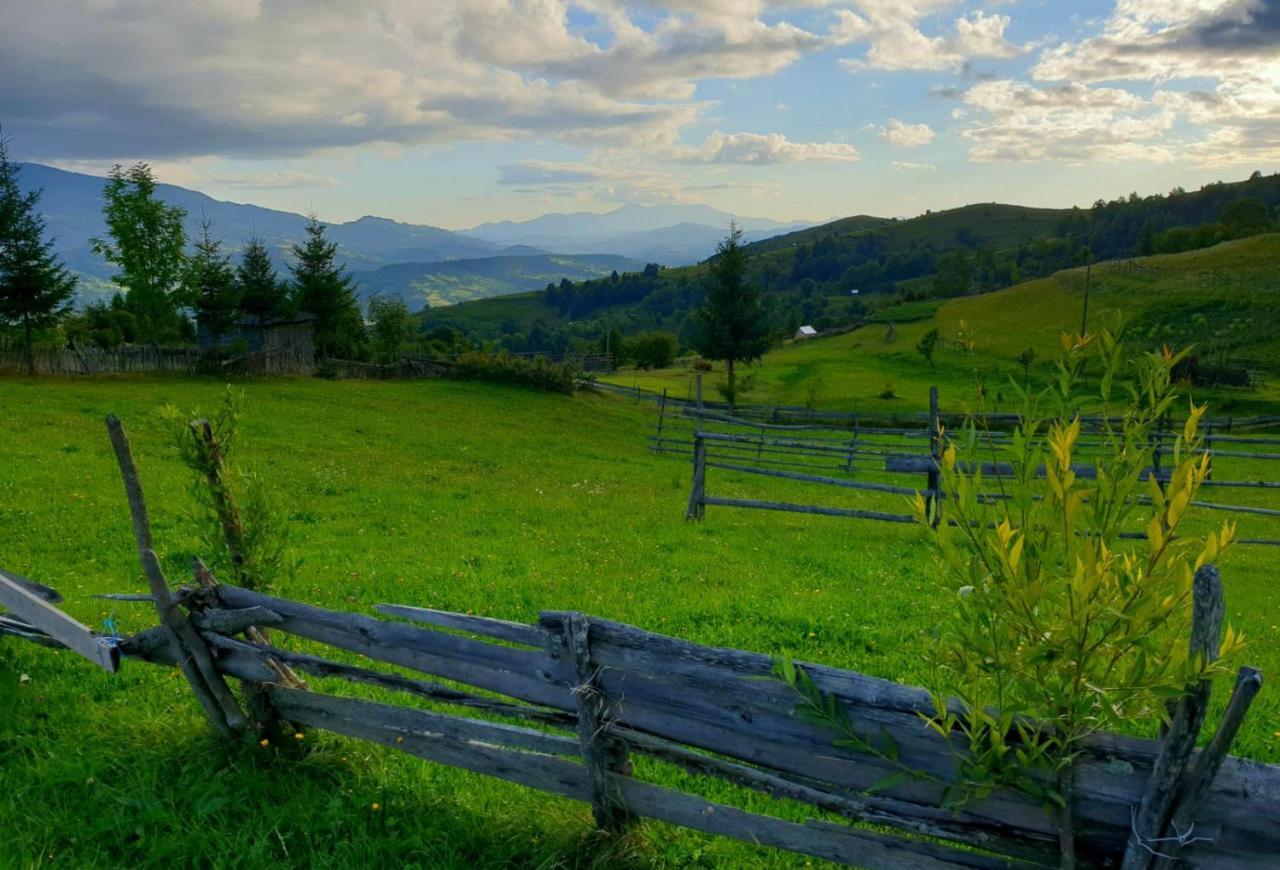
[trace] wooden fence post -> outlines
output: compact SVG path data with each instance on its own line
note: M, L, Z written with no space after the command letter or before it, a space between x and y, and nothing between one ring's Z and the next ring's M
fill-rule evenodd
M942 507L940 495L941 428L939 413L939 395L937 386L931 386L929 394L929 419L930 461L927 473L927 506L932 526L937 527L941 518Z
M705 492L706 457L706 445L701 433L695 430L694 439L693 462L693 476L690 497L686 513L686 520L702 519L705 512L703 500Z
M703 411L703 392L702 385L703 373L700 371L695 373L695 390L696 402L699 412Z
M1212 478L1213 452L1213 422L1210 420L1205 423L1205 449L1209 457L1209 466L1206 473L1206 480Z
M596 679L598 668L592 664L590 652L589 623L580 613L567 615L564 624L565 639L574 663L578 684L571 690L577 705L577 730L583 763L587 770L591 785L591 800L593 816L598 827L610 833L619 833L630 823L632 817L626 806L619 788L612 780L613 775L631 776L632 768L626 744L608 734L612 715L607 698L600 689Z
M1187 687L1186 694L1178 701L1145 787L1140 806L1135 810L1121 870L1146 870L1157 856L1151 842L1161 837L1190 756L1206 715L1211 686L1210 679L1203 679ZM1206 665L1218 659L1224 607L1221 579L1217 567L1207 563L1196 571L1193 584L1193 618L1190 643L1191 658L1202 657Z
M663 452L663 447L662 440L665 417L665 410L667 402L667 388L664 387L659 398L659 414L657 426L656 437L654 445L654 452Z
M121 473L129 503L138 552L161 623L178 658L184 674L214 727L221 734L228 736L244 729L249 723L216 667L206 644L178 608L178 602L174 600L154 549L145 500L127 436L119 419L114 414L108 416L106 424Z
M848 452L845 470L848 474L852 472L858 437L859 420L855 414L852 419L852 433L848 448Z

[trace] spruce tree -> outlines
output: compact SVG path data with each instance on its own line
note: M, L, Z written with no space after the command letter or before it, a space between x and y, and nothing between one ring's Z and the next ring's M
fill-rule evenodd
M177 309L185 264L185 209L164 203L156 197L156 184L149 165L139 162L127 170L117 164L110 172L103 193L103 212L110 240L91 239L94 251L121 270L111 280L126 291L126 307L138 318L142 340L156 342L178 338L189 324Z
M336 264L337 244L327 240L324 225L312 214L306 227L307 238L304 244L291 246L295 262L291 266L294 302L299 310L313 317L315 348L319 356L346 359L358 359L364 357L365 343L363 320L352 282L342 267Z
M255 318L259 324L268 324L288 317L291 313L287 287L279 278L270 258L269 252L264 242L256 237L250 239L246 244L236 271L236 276L240 294L240 309L245 315Z
M41 196L40 190L22 194L17 182L20 167L8 158L8 140L0 133L0 320L22 327L28 373L35 373L34 344L36 330L53 326L71 308L69 303L76 287L76 278L66 270L52 250L52 240L45 239L45 221L36 210Z
M197 325L207 331L216 352L222 338L234 328L238 318L240 295L235 273L228 256L221 250L221 242L211 234L211 222L203 221L201 238L196 243L194 252L188 260L183 282L187 302L195 310Z
M717 252L710 265L711 282L704 305L697 312L699 329L694 347L707 359L724 361L727 375L726 397L732 406L738 394L734 364L758 359L768 348L765 314L761 305L760 292L747 278L747 258L741 244L742 230L736 223L731 223L728 236L717 245Z

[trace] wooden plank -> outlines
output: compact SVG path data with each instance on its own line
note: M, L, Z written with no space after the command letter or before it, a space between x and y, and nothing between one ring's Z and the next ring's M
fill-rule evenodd
M0 571L0 604L29 624L87 660L111 673L118 671L120 654L113 643L103 638L52 605L25 582L5 571Z
M916 523L915 517L878 511L829 507L821 506L747 499L738 499L704 496L701 500L702 504L708 505L771 510L841 517L868 519L900 523Z
M223 584L218 591L225 606L240 608L259 606L277 612L283 619L273 628L358 653L379 660L553 708L570 711L575 708L569 692L573 674L543 652L505 647L461 636L344 612L327 610Z
M536 626L504 620L440 610L392 604L381 604L374 607L379 613L429 625L469 632L487 637L543 649L548 639L548 633Z
M580 753L578 740L523 727L415 709L267 684L264 689L286 719L297 721L333 731L324 723L332 720L356 720L404 734L435 735L454 741L515 748L551 755L576 756Z
M796 481L816 483L860 490L881 492L904 495L913 495L919 491L918 489L887 484L882 484L779 470L710 461L706 467L758 475L769 476Z
M885 834L843 827L803 825L745 811L627 777L614 775L615 785L637 814L702 831L867 868L931 870L960 867L989 868L1015 866L1011 862ZM591 789L586 769L580 764L550 754L514 751L454 734L384 724L385 706L271 686L267 687L273 702L285 717L300 724L379 743L424 758L578 800L588 799Z
M57 604L63 602L63 598L54 588L38 583L12 571L4 572L8 579L32 594L52 604Z
M865 789L896 770L868 755L832 746L833 733L790 717L796 699L780 681L768 678L773 664L769 657L730 649L706 647L593 617L593 654L605 668L600 677L605 690L625 696L619 725L717 753L788 775L806 777L846 789ZM1216 832L1214 844L1197 844L1197 852L1240 867L1269 854L1280 854L1280 767L1227 758L1200 819L1198 830ZM1129 832L1129 807L1138 802L1156 751L1156 743L1113 735L1099 735L1092 739L1076 773L1076 816L1082 840L1094 840L1102 848L1120 850ZM860 732L873 734L882 725L899 741L904 764L945 775L946 745L921 724L918 713L932 713L933 703L925 691L833 668L801 664L822 691L836 695ZM1039 802L1018 793L1002 792L967 807L956 817L976 826L1033 841L1055 842L1057 833ZM938 787L909 779L884 790L880 795L936 808ZM554 623L559 614L546 613L542 620ZM1084 842L1081 853L1087 856L1093 845Z
M428 700L476 709L500 715L573 729L576 719L569 714L544 708L520 705L490 697L479 696L442 684L335 662L319 657L206 632L205 640L217 654L216 660L221 673L245 681L263 683L278 681L278 673L270 666L272 661L318 678L337 678L413 695ZM121 644L124 655L158 663L177 664L177 657L170 647L168 637L159 629L152 629L127 639Z
M676 743L614 726L609 728L634 750L677 765L694 774L710 776L777 798L794 800L841 815L850 820L887 826L918 835L933 837L1052 866L1056 855L1052 848L1028 846L1007 838L1001 838L957 821L955 814L948 810L923 808L916 805L862 794L845 796L804 782L782 777L760 768L726 760L687 749Z
M926 473L934 466L934 461L930 456L906 454L888 455L884 462L884 470L888 472L903 473ZM978 465L983 475L999 476L1008 478L1013 476L1013 466L1007 463L983 462ZM1097 473L1096 465L1072 464L1071 468L1079 479L1096 479ZM961 469L971 473L975 467L972 463L956 463ZM1037 472L1038 476L1044 476L1043 465Z

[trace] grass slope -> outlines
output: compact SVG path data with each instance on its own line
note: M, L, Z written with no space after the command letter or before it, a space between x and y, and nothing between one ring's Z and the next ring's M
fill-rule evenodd
M578 609L694 640L822 661L908 682L928 680L920 649L949 599L932 585L930 561L913 529L794 515L712 509L703 525L683 521L688 463L643 450L653 423L652 407L598 396L553 396L478 384L287 381L247 383L242 456L276 486L305 561L280 593L316 604L364 612L387 600L529 621L539 609ZM804 867L805 859L653 824L612 852L590 836L590 811L581 805L363 744L312 734L297 752L216 744L178 673L131 661L113 678L66 654L11 642L0 644L0 865L33 867L248 866L588 867ZM212 410L222 386L211 381L122 377L55 381L0 380L0 564L61 589L69 612L94 627L113 615L124 632L154 623L145 607L94 601L91 592L142 590L128 515L101 421L108 411L120 413L131 433L166 569L174 580L186 576L196 537L185 516L187 477L151 414L162 403ZM1240 548L1224 564L1230 620L1259 642L1246 658L1270 672L1280 663L1274 644L1280 604L1270 552ZM1236 751L1280 762L1277 693L1264 691L1243 731ZM779 810L764 798L695 780L674 770L641 761L647 776L743 806ZM717 493L805 498L801 491L719 475L711 483ZM816 497L834 504L858 495L821 492Z
M1016 357L1028 346L1036 351L1041 367L1055 356L1060 334L1079 329L1086 271L1076 268L989 294L901 306L891 343L886 323L874 323L841 335L788 343L768 353L755 369L755 387L745 401L803 405L813 396L821 407L917 410L926 406L929 385L940 384L945 401L962 402L975 394L975 372L980 372L996 394L988 397L997 408L1008 405L1001 397L1009 378L1023 378ZM1099 264L1092 268L1089 323L1092 328L1127 323L1130 340L1146 346L1234 343L1238 354L1266 373L1280 369L1280 234L1268 234L1186 253ZM1280 398L1277 388L1265 378L1260 388L1200 391L1221 412L1251 413ZM685 369L618 373L612 381L689 395L692 375ZM916 351L918 339L936 327L944 340L931 367ZM891 383L898 397L887 401L877 397ZM885 309L876 320L891 320L895 309ZM714 375L705 384L710 395Z

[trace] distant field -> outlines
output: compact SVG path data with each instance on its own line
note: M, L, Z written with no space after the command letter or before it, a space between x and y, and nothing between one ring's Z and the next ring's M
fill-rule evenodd
M927 679L919 646L949 600L931 581L931 563L914 529L825 518L711 508L703 525L682 520L690 473L686 461L645 452L653 406L598 395L554 396L478 384L296 381L246 383L243 456L273 483L289 515L304 563L281 592L300 600L367 613L379 601L440 607L528 621L541 609L578 609L702 642L798 656L907 682ZM585 806L342 739L309 736L303 761L252 744L227 751L212 738L186 686L170 672L133 662L112 678L68 655L10 642L0 648L0 797L1 865L71 867L242 865L481 867L804 867L805 859L653 824L620 852L601 853ZM210 380L124 378L0 383L0 565L60 588L70 612L97 628L113 614L123 632L153 624L146 608L91 600L91 592L143 590L121 488L101 423L109 410L121 415L132 434L160 548L171 577L184 577L195 540L186 510L186 475L151 416L163 402L212 409L222 386ZM1273 675L1280 663L1275 642L1280 605L1273 550L1237 548L1223 565L1230 621L1257 642L1245 658ZM1236 751L1280 762L1280 692L1268 685L1245 726ZM711 481L721 494L775 494L836 504L856 504L858 496L782 486L722 474ZM882 352L848 336L779 350L798 371L806 354L817 371L823 348L845 341L856 359L909 353L902 347ZM775 807L764 799L694 782L671 769L654 769L654 776L744 807ZM927 384L922 362L901 385Z
M783 344L751 369L756 384L744 401L758 403L805 404L852 410L916 410L925 407L929 385L941 385L945 402L966 404L975 396L978 373L988 386L988 402L998 410L1011 402L1010 378L1023 379L1016 357L1029 346L1037 353L1036 371L1044 372L1056 354L1060 334L1079 330L1086 270L1077 268L985 295L903 305L890 342L887 323L874 323L842 335ZM1185 347L1218 335L1237 344L1235 354L1264 368L1261 388L1202 391L1222 413L1251 414L1280 399L1280 234L1269 234L1188 253L1101 264L1092 269L1089 324L1094 329L1128 322L1131 341L1137 345ZM619 373L608 380L686 396L691 392L692 372L677 370ZM935 327L943 340L931 366L915 350L921 337ZM724 377L718 372L704 378L704 395L714 397L713 384ZM891 384L897 399L877 398Z

